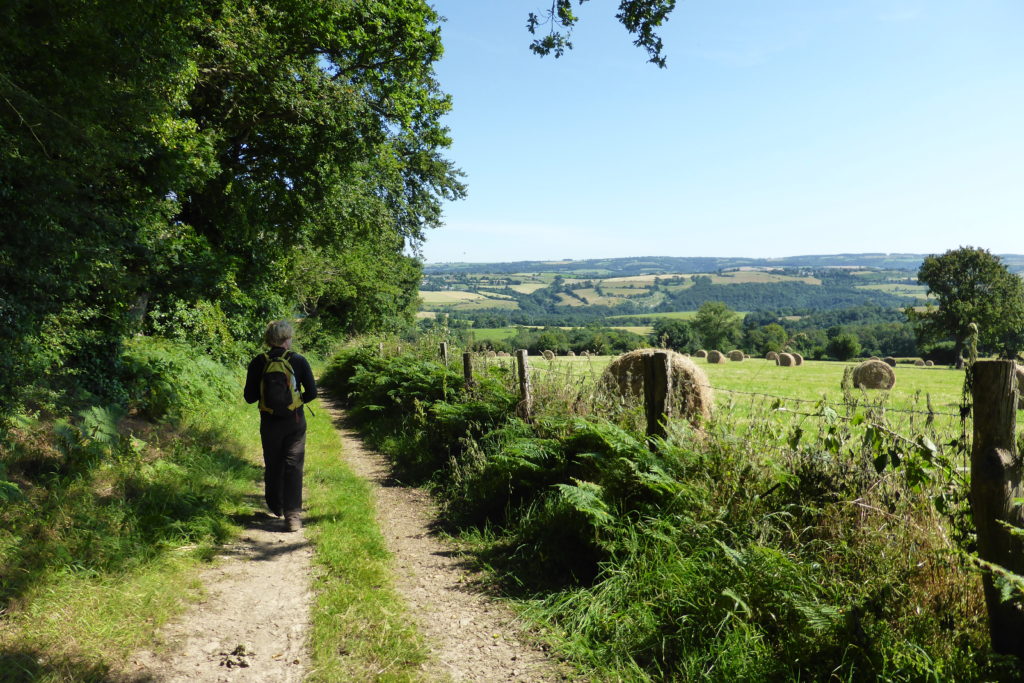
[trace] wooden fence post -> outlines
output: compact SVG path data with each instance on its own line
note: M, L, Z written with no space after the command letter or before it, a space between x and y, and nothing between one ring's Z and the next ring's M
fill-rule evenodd
M472 354L471 352L463 352L463 368L465 384L465 388L471 388L474 383L473 377Z
M668 414L670 410L671 378L669 356L666 351L657 351L654 353L643 357L645 410L648 436L664 438L667 434Z
M449 362L448 342L440 342L440 356L442 361L445 366L448 366Z
M1021 497L1021 469L1016 446L1016 423L1017 391L1014 361L976 361L970 369L974 417L970 501L977 533L978 553L982 560L999 565L1014 573L1024 574L1024 541L1010 533L1004 525L1022 527L1021 506L1014 501ZM994 651L1024 657L1024 607L1019 595L1004 603L991 573L983 575L984 593L988 610L990 634Z
M520 417L524 419L530 419L532 412L532 396L529 378L528 353L527 349L518 349L516 353L521 400L517 408L517 412Z

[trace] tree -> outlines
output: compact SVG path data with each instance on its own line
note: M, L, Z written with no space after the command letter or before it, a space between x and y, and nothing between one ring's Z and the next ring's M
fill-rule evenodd
M773 322L772 323L755 328L747 330L746 335L748 347L753 351L759 354L765 354L770 351L781 352L789 337L785 329L780 324Z
M442 200L464 196L459 173L442 154L451 142L441 120L451 103L437 84L433 68L442 51L437 15L424 0L392 0L372 3L343 0L285 0L254 4L243 0L98 3L85 0L12 0L0 4L0 222L6 229L0 248L0 337L10 361L0 370L0 394L15 400L20 388L63 373L72 389L76 375L99 379L92 383L113 399L119 341L137 330L172 333L195 344L197 352L238 351L238 344L210 342L209 329L221 340L250 339L272 317L302 313L325 329L348 331L384 329L411 321L421 269L415 257L426 231L440 224Z
M958 367L963 367L962 355L965 343L972 334L971 323L977 324L979 345L990 349L1018 334L1024 325L1024 284L1019 277L1009 272L999 258L986 250L969 246L947 251L940 256L932 255L925 258L918 272L918 281L928 286L928 295L935 297L938 306L923 311L907 308L907 316L916 327L920 339L926 343L952 338Z
M861 350L861 345L856 335L848 332L843 332L830 339L826 347L826 353L840 361L845 361L858 355Z
M733 311L725 304L719 301L708 301L701 305L693 322L693 327L701 337L701 342L705 347L713 349L723 349L734 344L740 335L740 316Z
M698 344L697 336L691 324L685 320L658 318L653 327L653 332L651 336L655 344L680 352L689 352L694 350Z
M663 69L668 64L663 54L663 42L654 30L667 21L676 4L676 0L620 0L616 18L635 38L633 44L646 50L650 61ZM530 50L541 56L552 54L557 58L562 56L567 49L572 49L571 32L578 19L572 8L572 0L551 0L550 8L537 13L531 12L528 17L527 28L535 36L541 26L548 26L548 34L531 42ZM578 0L580 6L588 0Z

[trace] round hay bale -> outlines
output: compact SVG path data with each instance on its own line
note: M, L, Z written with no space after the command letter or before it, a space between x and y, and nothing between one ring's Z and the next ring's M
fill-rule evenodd
M922 359L918 359L914 361L914 365L918 367L924 367L926 364L924 360Z
M707 362L717 364L726 362L726 355L717 350L713 350L707 353Z
M887 356L882 359L883 362L887 364L891 367L895 367L896 365L896 361L895 357Z
M934 366L934 362L931 360L926 360L925 362L925 366L928 367L932 367Z
M692 360L672 351L667 351L671 367L672 385L672 414L684 417L692 423L710 417L714 399L714 394L706 375ZM663 349L646 348L632 351L619 356L608 365L601 377L602 386L621 395L643 397L643 358Z
M497 357L497 353L493 350L489 350L486 354L486 357L490 358L494 358Z
M778 353L774 351L770 351L766 353L765 358L767 360L773 361L777 361L779 357Z
M733 350L728 353L728 357L730 361L742 361L746 358L742 350Z
M496 354L500 357L508 357L511 355L507 352L505 351L501 351Z
M804 361L803 355L795 352L791 354L793 356L796 366L802 365Z
M855 387L866 389L892 389L895 384L895 374L890 365L884 361L873 361L869 360L861 363L853 369L853 382Z
M569 350L566 355L570 357L575 357L576 355L575 351Z
M587 351L585 350L580 352L580 356L585 357L589 357L590 353Z
M702 349L695 352L694 356L698 358L707 358L708 354L709 353L705 350Z
M880 357L876 356L871 356L868 360L880 361L881 359Z
M547 349L542 352L543 357L547 360L553 360L555 356L554 352L548 349Z
M777 366L791 367L797 365L796 360L793 354L787 353L779 353L776 362Z

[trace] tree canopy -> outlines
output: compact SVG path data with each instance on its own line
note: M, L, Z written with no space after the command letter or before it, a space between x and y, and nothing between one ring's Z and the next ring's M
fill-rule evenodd
M701 305L694 320L692 325L699 335L702 343L707 349L724 349L736 343L740 336L741 318L723 302L717 301L709 301Z
M634 38L634 44L647 52L650 62L663 69L667 66L663 43L655 30L667 21L676 4L676 0L620 0L615 17ZM573 47L571 40L572 30L579 18L573 9L572 0L551 0L550 7L540 11L529 13L527 27L532 35L544 34L531 42L530 50L541 56L552 54L557 58ZM580 6L589 0L577 0ZM539 31L542 27L547 27L547 32Z
M433 66L442 53L437 15L424 0L354 3L343 0L281 0L255 5L241 0L96 3L79 0L10 0L0 8L0 216L6 229L0 252L0 338L15 359L0 370L0 391L6 395L43 374L90 374L107 379L119 340L133 331L155 330L190 341L200 351L226 356L239 353L237 340L255 339L266 320L299 313L315 328L343 331L373 330L413 318L420 267L415 257L426 232L440 223L441 201L464 195L459 173L443 155L451 140L440 120L451 104L436 82Z
M953 338L956 358L960 358L966 341L973 333L971 325L976 323L978 330L978 342L984 347L995 348L1018 336L1024 324L1024 284L1019 277L1009 272L999 258L986 250L967 246L927 257L919 269L918 280L928 286L928 294L936 298L937 306L923 311L908 308L907 313L923 339L934 341Z

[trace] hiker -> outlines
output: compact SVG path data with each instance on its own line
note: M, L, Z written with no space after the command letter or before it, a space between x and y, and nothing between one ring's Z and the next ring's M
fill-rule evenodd
M253 358L248 367L244 396L247 403L260 403L260 431L265 467L265 501L270 511L277 517L284 516L285 528L288 532L301 530L302 483L306 432L306 421L302 405L315 399L318 393L308 360L290 350L293 333L292 327L286 320L271 322L265 330L264 340L270 350Z

